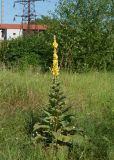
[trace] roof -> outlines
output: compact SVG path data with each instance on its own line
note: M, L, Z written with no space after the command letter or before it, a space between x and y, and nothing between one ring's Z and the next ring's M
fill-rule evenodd
M0 29L23 29L27 30L28 28L28 24L0 24ZM36 30L40 31L48 29L46 28L48 27L44 25L30 24L30 25L30 29L32 30Z

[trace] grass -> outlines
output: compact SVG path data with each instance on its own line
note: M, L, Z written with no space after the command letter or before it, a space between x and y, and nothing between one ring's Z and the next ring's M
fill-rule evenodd
M60 77L64 93L67 97L67 104L72 106L72 111L76 116L75 120L77 127L81 128L84 132L89 141L85 141L83 145L75 145L70 154L70 158L67 158L67 151L64 150L55 156L53 148L47 149L47 150L40 144L37 146L33 146L30 141L30 139L26 132L25 128L27 116L29 119L30 107L36 115L40 113L41 108L45 106L48 102L48 95L51 82L51 75L47 73L47 74L38 73L36 74L29 72L20 73L2 70L0 72L0 124L1 128L0 133L0 159L3 160L53 160L58 158L58 160L65 160L70 159L75 160L113 160L114 158L114 107L114 74L105 72L103 73L96 72L81 74L61 73Z

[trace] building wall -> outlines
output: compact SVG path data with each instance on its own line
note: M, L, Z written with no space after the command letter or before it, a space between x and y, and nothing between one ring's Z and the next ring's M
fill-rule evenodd
M7 33L5 34L7 34L6 38L7 40L14 39L22 35L23 33L22 29L7 29Z

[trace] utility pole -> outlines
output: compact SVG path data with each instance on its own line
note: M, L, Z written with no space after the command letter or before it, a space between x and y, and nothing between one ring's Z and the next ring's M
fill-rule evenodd
M23 8L23 10L22 14L18 15L15 15L15 16L23 18L22 19L22 24L28 24L28 31L30 28L30 24L33 22L35 22L37 14L36 13L35 6L35 2L41 1L45 1L43 0L15 0L14 2L14 6L15 8L15 4L19 4L20 5L21 4Z
M31 11L32 7L31 9L31 4L30 0L28 0L28 32L30 29L30 25L32 18L31 17L31 13L32 15ZM35 6L34 8L34 14L35 12ZM35 16L35 14L33 15ZM35 18L36 17L34 17L34 18Z

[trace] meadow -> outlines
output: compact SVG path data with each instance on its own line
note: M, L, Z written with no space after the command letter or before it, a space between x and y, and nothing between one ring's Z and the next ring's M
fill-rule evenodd
M0 73L0 138L0 159L3 160L65 160L69 159L70 160L114 160L114 73L108 72L98 72L82 73L82 74L62 72L60 75L61 85L63 91L66 97L66 104L71 106L71 110L75 115L75 122L78 129L83 131L86 140L83 142L78 138L79 144L74 145L68 156L68 152L64 150L59 152L55 155L53 148L44 148L41 143L35 146L31 143L30 136L27 132L27 120L30 120L31 113L37 117L44 106L45 107L48 102L48 95L52 79L51 73L33 73L29 71L23 72L16 72L5 70L1 70Z

